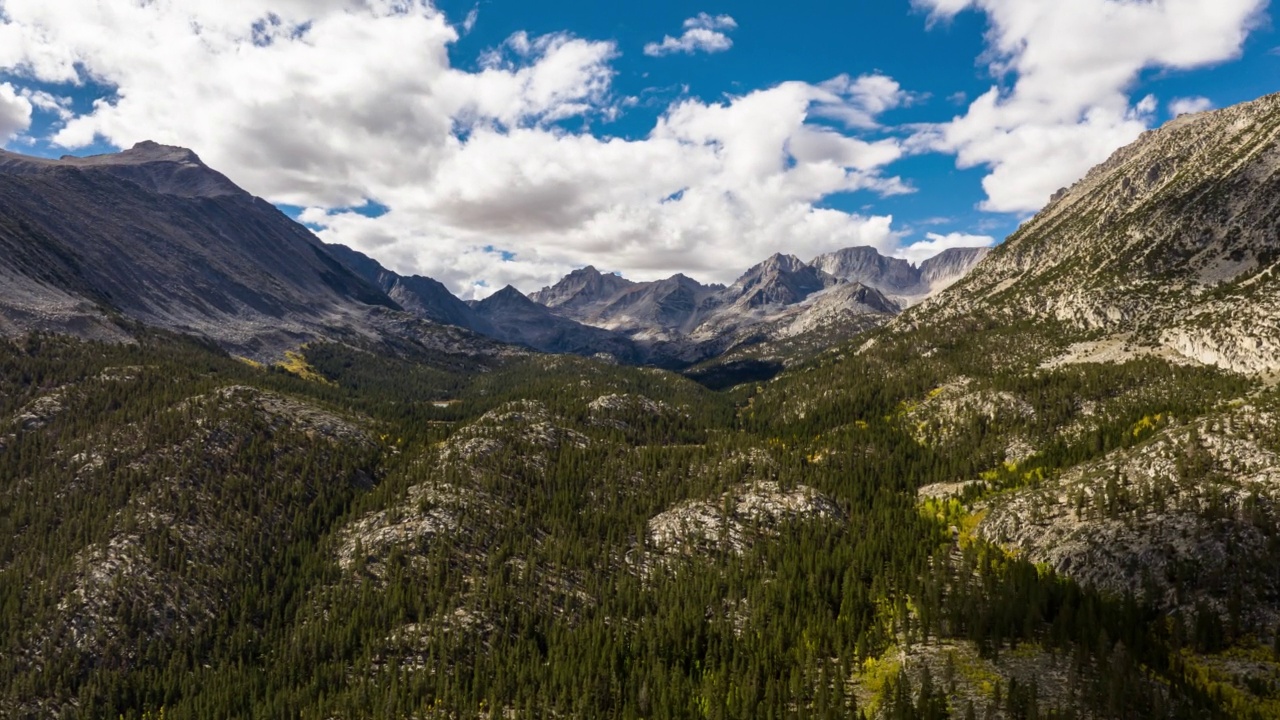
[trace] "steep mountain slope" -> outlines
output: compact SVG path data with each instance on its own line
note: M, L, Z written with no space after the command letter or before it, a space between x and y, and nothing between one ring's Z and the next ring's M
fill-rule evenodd
M719 290L719 286L706 286L680 273L664 280L638 285L614 297L590 319L603 326L634 334L636 338L667 337L687 331L690 324L697 316L699 310L712 294Z
M1182 118L1137 140L1069 189L948 291L906 312L867 340L776 379L753 403L755 413L788 421L795 437L821 437L814 455L843 454L842 433L854 435L874 414L845 408L873 403L950 469L951 480L921 488L921 509L952 527L954 555L997 566L1011 558L1035 562L1115 601L1129 602L1180 650L1164 663L1222 699L1224 712L1239 717L1274 717L1280 710L1280 595L1275 584L1275 553L1280 544L1280 486L1275 469L1277 336L1280 290L1273 279L1280 225L1276 140L1280 135L1280 95L1233 108ZM881 658L911 668L940 667L939 654L972 652L941 641ZM961 597L969 580L964 571L944 582L942 593ZM1166 716L1149 708L1136 716ZM1040 605L1036 619L1053 613Z
M422 276L402 276L388 270L376 261L364 254L342 245L326 244L325 249L333 256L375 287L384 292L404 310L432 321L464 328L493 337L496 331L468 305L454 295L441 283L431 278Z
M736 346L767 340L791 337L823 324L832 324L841 318L856 316L862 319L875 317L872 323L859 322L846 325L850 336L889 319L900 309L880 293L859 284L848 284L794 257L777 254L767 260L749 269L732 285L707 298L699 309L698 318L686 334L691 341L719 346L718 354Z
M1061 191L1044 211L1031 220L917 321L932 322L981 310L1005 317L1034 316L1059 322L1070 334L1096 341L1102 336L1137 347L1158 347L1191 360L1246 372L1273 372L1280 368L1280 285L1274 269L1280 258L1280 96L1274 95L1228 109L1180 117L1121 150L1072 187Z
M918 268L921 284L926 290L925 296L917 301L933 297L964 277L991 253L991 247L973 247L971 248L951 248L921 262Z
M837 279L803 262L796 257L779 253L746 271L734 284L718 295L718 301L721 305L747 310L768 306L789 305L801 302L811 295L838 283Z
M875 248L864 246L847 248L816 257L811 264L829 275L876 288L888 294L907 295L919 290L920 282L919 271L904 259L882 256Z
M11 335L37 329L69 332L84 337L124 338L117 318L208 338L242 355L272 361L305 342L321 338L366 341L388 336L436 345L468 342L466 334L445 330L404 313L395 301L332 257L316 237L269 204L246 193L184 149L145 143L113 155L47 161L0 151L0 332Z

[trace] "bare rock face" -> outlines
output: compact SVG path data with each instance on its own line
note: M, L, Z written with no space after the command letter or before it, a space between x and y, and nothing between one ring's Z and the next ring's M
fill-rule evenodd
M589 313L591 309L607 301L636 284L614 274L602 274L595 267L589 266L572 272L557 284L532 294L529 299L548 307Z
M438 538L447 538L452 541L475 540L473 529L468 527L464 513L485 507L494 501L476 488L461 488L442 483L430 483L411 487L402 503L389 509L372 512L358 519L344 530L337 552L337 560L340 567L352 573L366 573L385 581L387 574L386 559L394 549L419 551Z
M606 302L589 314L586 322L629 334L636 339L671 339L683 333L697 320L704 305L723 286L706 286L681 274L651 283L634 284L609 298Z
M972 247L970 248L950 248L937 255L922 262L918 268L921 285L927 289L925 296L916 302L936 295L964 277L991 253L991 247Z
M1088 584L1118 595L1130 592L1189 618L1198 607L1208 607L1229 619L1271 628L1280 617L1280 567L1273 549L1280 540L1280 448L1275 441L1280 415L1270 403L1263 406L1247 404L1182 426L1169 418L1152 418L1146 422L1170 425L1149 441L1080 466L1042 484L992 499L978 534Z
M670 419L685 415L682 411L666 403L640 395L622 394L607 394L594 400L588 404L589 423L597 426L610 427L625 431L631 429L631 424L636 422L636 418L643 418L647 421L658 419Z
M776 254L764 262L750 269L725 291L726 300L733 299L727 303L744 309L767 306L790 305L803 301L813 294L838 283L838 279L804 263L794 256Z
M520 401L505 404L487 413L476 421L459 429L441 447L441 460L445 463L472 469L486 469L503 468L505 463L519 461L519 465L541 471L548 467L552 454L567 446L582 448L590 444L589 438L565 426L564 421L550 413L544 405L535 401Z
M947 293L905 318L902 327L941 322L980 310L1008 319L1044 318L1079 334L1125 334L1141 345L1162 348L1196 362L1252 374L1280 371L1280 279L1275 272L1280 253L1280 94L1222 110L1184 116L1142 136L1066 190Z
M832 521L841 519L843 514L833 501L808 486L797 486L788 490L781 488L776 482L762 481L740 487L714 500L692 501L679 505L649 520L647 546L655 553L672 556L722 552L740 553L752 543L773 533L781 523L792 521Z
M918 289L920 282L920 271L904 259L883 256L872 247L852 247L818 256L811 264L829 275L875 288L890 294L910 294Z
M942 291L963 277L990 253L990 248L981 247L949 249L915 266L902 259L881 256L873 247L854 247L816 257L811 264L832 276L878 290L895 303L904 307L915 305Z
M924 445L944 445L966 430L976 419L991 423L1032 418L1035 414L1034 408L1023 399L1007 392L973 389L968 378L959 378L936 389L921 403L907 410L905 418L914 437Z

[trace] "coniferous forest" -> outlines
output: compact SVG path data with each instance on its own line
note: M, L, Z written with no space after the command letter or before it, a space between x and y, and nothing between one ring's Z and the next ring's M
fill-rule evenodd
M992 541L980 528L996 498L1040 485L1107 456L1142 448L1248 397L1256 407L1276 407L1276 393L1217 369L1170 366L1154 359L1047 371L984 359L1014 331L975 331L923 339L934 351L925 359L886 333L876 353L827 351L770 381L713 391L674 373L561 356L451 357L312 344L280 366L264 367L187 339L145 332L134 345L103 345L37 334L0 346L0 707L10 717L145 717L1022 718L1273 717L1277 702L1275 630L1266 588L1206 588L1203 568L1168 578L1168 593L1115 592L1077 582ZM927 412L961 376L967 395L1024 408L1018 412ZM1125 497L1113 481L1112 495L1090 496L1081 516L1124 522L1150 497ZM1272 498L1257 497L1250 522L1277 548ZM1211 461L1187 456L1181 466L1192 483L1215 472ZM1263 668L1245 681L1223 674L1219 657ZM1199 511L1225 527L1237 513L1206 498ZM1005 460L1013 436L1040 448L1016 463ZM919 491L954 484L950 495Z

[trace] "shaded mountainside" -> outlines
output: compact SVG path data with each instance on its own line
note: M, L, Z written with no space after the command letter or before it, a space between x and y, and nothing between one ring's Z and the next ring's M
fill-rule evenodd
M332 336L334 328L365 328L377 311L399 309L394 301L333 259L311 234L264 201L244 193L188 151L142 143L130 151L106 157L47 161L0 152L0 297L6 333L38 329L100 327L102 333L115 334L108 316L116 313L150 325L210 337L244 354L269 357L317 336Z
M446 287L434 279L422 276L401 276L388 270L376 261L364 254L342 245L326 244L325 249L338 260L354 271L359 276L383 292L405 310L432 321L464 328L486 335L495 336L495 330L467 304L448 291Z
M544 306L534 302L512 287L509 286L474 305L474 313L492 327L495 335L505 340L548 352L587 355L606 354L619 361L638 365L645 360L645 355L626 337L612 332L584 325L556 315Z

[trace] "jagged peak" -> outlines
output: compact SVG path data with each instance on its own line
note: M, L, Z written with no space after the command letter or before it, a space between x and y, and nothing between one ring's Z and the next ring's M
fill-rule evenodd
M509 299L527 299L527 297L512 285L508 284L500 290L493 294L489 299L500 299L504 300Z
M764 261L752 267L739 278L740 281L763 273L774 271L788 273L794 273L810 266L794 255L789 255L779 252L774 254Z

